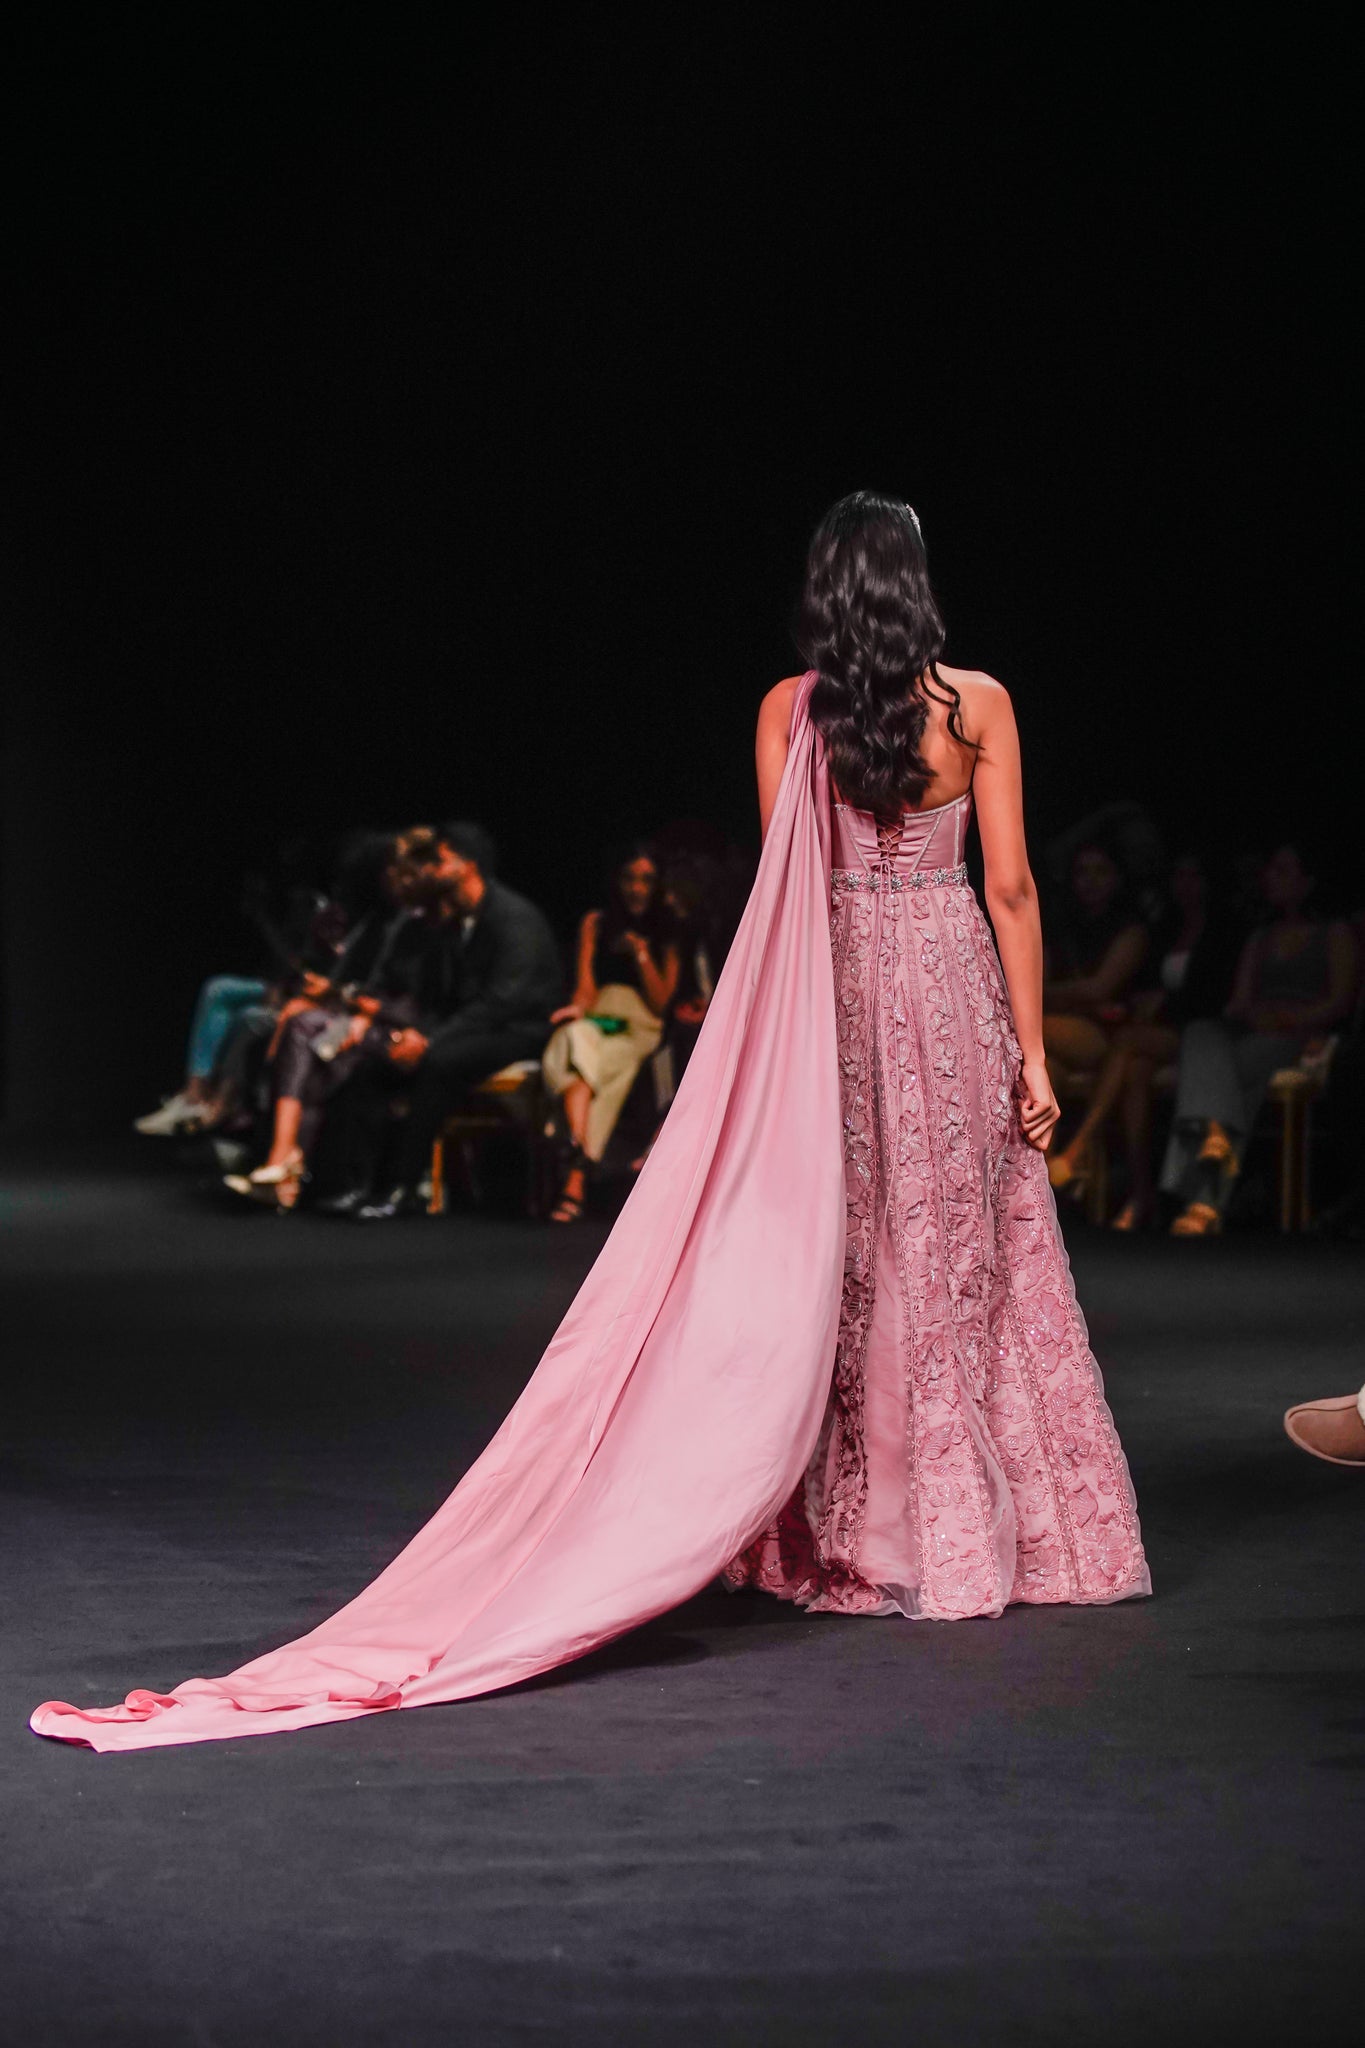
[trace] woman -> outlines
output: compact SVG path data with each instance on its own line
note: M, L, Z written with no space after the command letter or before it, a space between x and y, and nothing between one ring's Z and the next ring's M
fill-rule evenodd
M1271 918L1250 935L1241 953L1231 997L1221 1017L1190 1022L1182 1036L1173 1129L1162 1176L1162 1187L1185 1203L1171 1226L1173 1236L1201 1237L1219 1233L1252 1126L1271 1076L1280 1068L1297 1063L1312 1040L1324 1038L1348 1017L1354 996L1356 964L1353 936L1344 921L1328 921L1312 906L1315 878L1299 847L1286 843L1268 859L1262 873L1262 894Z
M1112 1045L1115 1031L1126 1019L1126 998L1146 955L1148 940L1143 921L1125 886L1123 873L1106 847L1094 842L1079 846L1070 861L1068 894L1056 939L1049 947L1044 1002L1043 1039L1050 1062L1083 1077L1097 1076Z
M581 921L577 950L577 981L572 1001L551 1015L557 1027L541 1058L545 1086L562 1098L572 1144L571 1162L551 1222L570 1223L584 1215L588 1166L599 1162L641 1068L659 1048L664 1017L678 985L679 957L659 887L659 868L651 847L642 843L630 847L614 865L604 908L589 911Z
M279 1008L267 1055L271 1073L270 1141L264 1160L250 1172L225 1174L223 1185L235 1195L285 1214L297 1209L327 1103L345 1085L365 1058L383 1058L391 1046L393 1027L409 1025L412 1014L385 994L384 978L396 948L422 904L436 835L427 827L401 835L380 835L368 849L369 885L363 896L356 890L356 919L341 941L331 973Z
M1049 1158L1049 1176L1055 1189L1084 1187L1095 1145L1103 1143L1106 1127L1117 1115L1122 1129L1127 1172L1127 1197L1110 1227L1128 1233L1142 1228L1154 1214L1156 1194L1152 1154L1153 1097L1156 1075L1178 1057L1181 1028L1190 1020L1216 1013L1226 1000L1235 960L1235 937L1229 919L1211 912L1208 874L1200 857L1190 852L1174 861L1170 877L1171 912L1158 950L1157 985L1134 996L1130 1018L1115 1031L1082 1120L1066 1147Z
M246 885L243 908L259 931L271 959L272 980L232 975L213 976L202 984L194 1008L188 1044L186 1076L181 1089L156 1111L135 1121L135 1129L148 1136L189 1136L225 1125L247 1098L253 1053L277 1035L280 1019L325 1001L333 987L352 977L352 963L363 952L366 924L377 907L380 878L392 851L393 835L362 830L348 834L342 844L337 878L326 895L301 886L289 890L282 921L271 915L265 881L253 876Z
M1041 1155L1057 1116L1042 1051L1042 938L1023 837L1018 748L1008 697L988 678L940 667L941 632L915 516L905 504L861 493L836 505L814 538L802 615L808 675L777 685L759 714L758 763L765 846L755 885L674 1106L597 1262L512 1414L443 1507L372 1585L309 1635L228 1675L91 1711L49 1701L32 1716L35 1730L105 1749L138 1748L312 1725L483 1693L568 1661L687 1598L721 1572L820 1609L944 1618L998 1615L1009 1601L1107 1603L1150 1590L1128 1476L1075 1303ZM1004 976L960 862L974 786Z

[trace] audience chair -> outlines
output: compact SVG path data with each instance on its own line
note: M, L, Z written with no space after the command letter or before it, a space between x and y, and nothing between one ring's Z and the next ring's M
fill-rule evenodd
M489 1139L517 1137L524 1149L524 1209L529 1217L544 1215L553 1197L555 1166L552 1118L543 1087L539 1060L514 1061L470 1090L461 1104L447 1119L432 1148L428 1212L434 1216L445 1212L450 1161L457 1159L469 1194L476 1201L483 1199L478 1157Z
M1310 1153L1312 1106L1324 1092L1337 1039L1332 1038L1318 1051L1305 1054L1298 1063L1275 1072L1267 1086L1267 1095L1278 1111L1277 1156L1277 1199L1279 1226L1281 1233L1302 1233L1308 1229L1311 1217L1310 1190Z

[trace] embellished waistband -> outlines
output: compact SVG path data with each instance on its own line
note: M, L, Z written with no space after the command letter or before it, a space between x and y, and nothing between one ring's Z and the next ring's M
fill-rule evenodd
M890 869L863 871L834 870L831 875L831 888L837 894L851 891L894 892L938 887L967 885L968 875L966 864L955 867L900 873Z

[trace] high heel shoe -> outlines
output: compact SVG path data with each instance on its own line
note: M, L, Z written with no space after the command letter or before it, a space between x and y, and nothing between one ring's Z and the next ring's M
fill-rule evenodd
M1236 1171L1236 1149L1228 1132L1222 1124L1215 1120L1209 1120L1196 1156L1200 1164L1215 1165L1227 1171Z
M551 1223L563 1225L582 1220L586 1210L587 1194L588 1160L581 1147L575 1145L572 1151L571 1160L559 1198L549 1217ZM580 1192L577 1194L569 1193L569 1187L576 1175Z
M1075 1163L1065 1152L1047 1155L1047 1171L1049 1182L1055 1193L1064 1193L1074 1200L1082 1200L1087 1192L1092 1170L1088 1157L1080 1164Z
M245 1175L231 1174L224 1176L223 1185L234 1193L283 1213L293 1211L306 1176L302 1152L296 1149L285 1161L274 1165L264 1164Z
M1185 1210L1175 1218L1170 1227L1170 1234L1174 1237L1193 1237L1214 1236L1220 1234L1222 1226L1221 1213L1211 1203L1195 1201L1188 1204Z

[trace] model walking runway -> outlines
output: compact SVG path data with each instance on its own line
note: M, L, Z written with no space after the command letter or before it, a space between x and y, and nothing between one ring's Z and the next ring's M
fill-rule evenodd
M863 492L835 506L812 543L801 632L813 667L769 693L759 725L759 781L766 840L756 884L678 1098L621 1218L527 1388L491 1444L429 1523L364 1592L309 1634L228 1674L90 1709L49 1701L31 1717L36 1732L108 1750L267 1733L484 1693L565 1663L688 1598L723 1570L816 1607L946 1618L998 1614L1008 1601L1106 1603L1150 1590L1130 1485L1073 1296L1041 1155L1057 1115L1041 1054L1041 943L1023 839L1017 743L1007 698L990 679L938 668L943 635L910 507ZM960 865L974 791L1005 979Z

